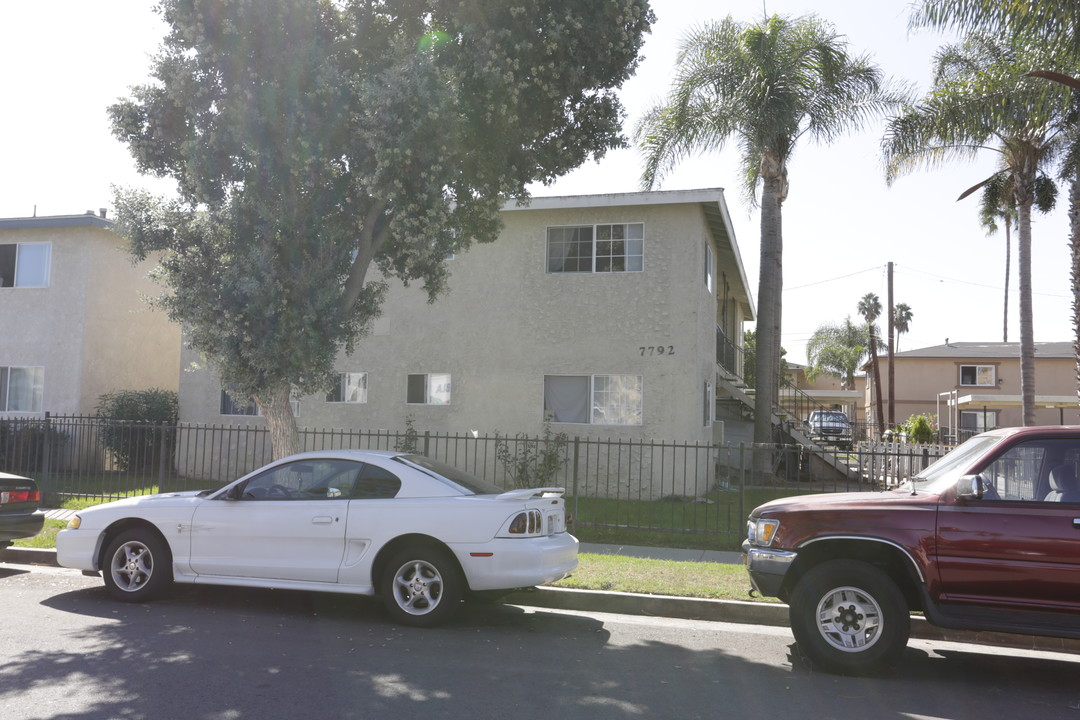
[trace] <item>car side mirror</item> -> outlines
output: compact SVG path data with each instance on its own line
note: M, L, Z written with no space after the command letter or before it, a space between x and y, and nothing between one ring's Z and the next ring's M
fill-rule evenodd
M957 498L964 500L975 500L982 499L983 495L984 480L978 475L962 476L957 482L956 487Z
M224 497L228 500L239 500L242 498L244 490L244 484L232 486Z

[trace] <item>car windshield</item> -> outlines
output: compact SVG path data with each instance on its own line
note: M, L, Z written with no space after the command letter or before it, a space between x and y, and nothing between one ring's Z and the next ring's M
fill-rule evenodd
M929 466L909 481L908 487L914 491L923 491L939 493L951 486L976 460L1002 439L997 435L978 435L971 438Z
M499 494L505 490L493 484L479 479L448 464L420 455L406 455L395 458L396 460L410 464L428 472L446 479L474 494L480 495Z
M847 422L847 418L845 414L837 412L828 413L823 412L817 414L814 418L815 421L822 422L834 422L845 423Z

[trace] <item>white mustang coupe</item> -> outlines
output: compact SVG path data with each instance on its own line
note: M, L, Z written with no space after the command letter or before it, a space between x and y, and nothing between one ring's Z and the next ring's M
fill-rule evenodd
M161 494L121 500L80 511L57 537L58 564L92 573L102 572L108 593L122 601L141 602L161 593L173 582L381 595L391 616L405 625L430 626L450 617L468 592L508 591L563 579L577 566L578 539L567 532L563 488L503 490L425 456L383 451L338 450L297 454L272 463L217 490Z

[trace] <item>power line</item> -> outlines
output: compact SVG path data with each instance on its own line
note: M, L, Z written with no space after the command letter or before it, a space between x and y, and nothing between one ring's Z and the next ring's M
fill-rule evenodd
M784 288L783 291L786 292L815 286L828 283L866 273L880 271L882 266L874 266L876 267L869 268L844 275L798 286Z

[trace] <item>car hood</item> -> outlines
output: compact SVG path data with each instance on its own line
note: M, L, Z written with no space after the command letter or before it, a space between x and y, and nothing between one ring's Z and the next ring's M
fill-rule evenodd
M95 511L103 509L114 509L138 507L164 507L190 505L193 499L198 498L201 491L186 491L182 492L174 492L132 497L98 505L79 511L79 515L89 511Z
M908 490L894 490L881 492L869 492L827 493L801 495L782 498L765 503L754 509L750 516L755 518L778 512L820 511L844 508L858 509L863 508L870 510L887 505L935 505L938 499L936 495L921 493L914 495Z

